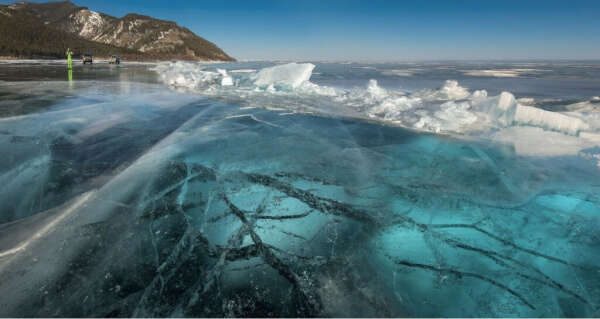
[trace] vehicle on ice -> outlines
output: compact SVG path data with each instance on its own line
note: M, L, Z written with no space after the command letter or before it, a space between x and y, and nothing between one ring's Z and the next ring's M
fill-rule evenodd
M116 55L112 55L109 60L109 64L120 64L120 57Z
M82 56L82 60L83 64L89 63L91 64L93 63L93 59L92 54L85 54Z

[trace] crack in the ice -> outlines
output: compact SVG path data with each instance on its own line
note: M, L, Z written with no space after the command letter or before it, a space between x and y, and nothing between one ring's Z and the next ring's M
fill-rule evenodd
M187 230L162 264L156 268L157 275L145 291L133 316L153 314L142 310L149 302L149 292L156 291L162 293L164 285L183 263L191 256L194 249L201 249L206 256L217 260L215 264L190 287L185 292L177 308L182 312L175 311L171 313L187 313L203 301L203 296L214 287L219 289L219 280L229 262L259 258L264 262L259 265L268 266L285 278L299 294L301 306L314 315L319 314L322 308L320 297L313 290L307 280L298 274L275 253L279 253L303 260L319 260L319 256L303 256L265 243L255 230L264 228L254 224L260 220L270 220L282 222L305 218L315 211L356 221L372 229L379 230L394 226L414 227L429 236L427 242L433 248L431 241L440 241L452 247L484 256L504 268L513 270L515 276L555 289L573 297L582 302L593 307L586 299L545 274L540 269L499 252L470 245L437 230L457 228L471 229L513 249L541 258L581 269L589 269L559 258L529 249L499 236L480 227L481 221L471 224L426 224L418 222L404 214L387 214L391 217L375 217L367 211L336 200L318 196L307 190L300 189L278 179L276 177L300 180L327 185L335 185L326 181L294 173L276 173L272 176L255 173L247 173L240 171L229 172L219 180L217 171L202 165L184 163L186 167L186 175L179 181L158 192L151 198L143 202L146 207L155 206L156 202L179 188L179 194L172 199L161 202L161 210L182 214L188 223ZM213 197L224 202L228 210L205 221L215 223L229 216L234 216L242 224L230 237L226 246L211 246L209 240L191 226L185 211L198 206L190 203L185 203L187 183L199 178L215 181L219 184L226 182L236 182L240 179L278 191L286 195L281 199L294 198L308 206L309 210L303 213L289 215L265 214L267 196L253 212L244 211L234 204L222 189ZM453 275L460 278L469 277L484 281L511 294L531 309L536 309L524 296L504 283L479 273L458 270L443 263L443 256L439 256L436 266L407 260L397 259L386 254L387 258L399 265L436 272L441 276ZM158 218L166 213L152 209L142 217ZM311 243L306 238L294 233L278 229L283 234L301 239L307 243ZM250 236L252 244L241 246L245 236ZM258 265L245 267L229 269L227 271L250 269ZM532 272L536 277L520 271L519 269ZM173 199L178 203L170 203Z
M468 245L465 244L453 239L445 239L444 241L452 246L462 249L472 251L483 255L493 260L500 265L508 268L517 269L509 265L503 261L503 259L511 262L524 268L532 271L543 277L546 281L518 272L517 275L523 278L528 279L555 289L557 289L576 298L582 302L591 306L591 304L581 296L570 290L566 287L545 274L540 270L534 267L521 262L509 256L503 255L496 252Z
M288 265L283 262L272 252L270 247L264 244L260 237L252 228L252 224L247 219L244 212L231 202L225 194L223 194L222 198L231 210L240 220L243 224L247 226L252 241L257 245L263 260L274 269L277 270L280 275L286 279L301 293L303 306L307 307L309 312L315 315L320 312L321 302L318 297L318 296L313 293L310 288L306 286L305 280L299 277Z
M390 256L386 256L390 259L396 264L408 267L414 268L418 268L427 270L432 271L443 274L445 273L454 275L460 278L465 277L469 277L478 279L489 283L506 291L516 297L520 300L531 309L533 310L537 309L530 303L520 294L509 287L495 280L479 274L475 273L461 271L451 268L440 268L432 265L426 264L415 263L404 260L395 259Z
M591 270L587 267L571 263L562 259L541 253L535 251L518 245L512 242L485 230L474 224L436 224L430 225L420 224L425 227L438 228L467 228L472 229L485 235L501 243L506 246L509 246L517 250L542 258L584 270Z
M268 215L258 216L253 216L253 218L260 219L280 220L293 219L297 219L305 217L309 215L313 212L313 210L309 210L308 212L302 214L290 215L269 216Z

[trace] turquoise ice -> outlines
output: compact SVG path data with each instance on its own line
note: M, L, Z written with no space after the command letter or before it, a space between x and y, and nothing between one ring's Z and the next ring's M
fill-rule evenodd
M0 287L2 316L125 316L148 317L186 316L203 317L238 316L500 317L592 317L600 315L600 174L593 147L583 153L552 156L526 156L504 141L426 133L365 119L311 113L283 107L251 108L246 102L174 92L155 84L105 84L98 95L96 86L83 87L72 100L59 98L49 110L0 119L0 149L6 156L0 166Z

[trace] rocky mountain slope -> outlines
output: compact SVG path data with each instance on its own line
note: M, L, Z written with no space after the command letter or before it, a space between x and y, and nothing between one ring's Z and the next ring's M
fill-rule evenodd
M151 60L153 57L137 51L130 49L118 47L87 40L73 34L53 28L49 27L35 15L28 11L22 10L13 10L5 6L0 6L0 57L33 58L64 58L66 49L71 48L78 55L87 52L93 52L98 56L109 56L112 54L117 54L128 60ZM159 56L154 58L158 60Z
M71 47L87 46L97 55L102 53L97 51L113 51L117 54L130 55L138 59L166 59L230 61L234 60L214 44L196 35L188 29L180 26L173 22L155 19L151 17L135 14L129 14L121 18L114 17L78 6L68 1L62 2L38 3L19 2L9 6L0 6L0 36L10 32L9 30L36 29L52 38L60 39L62 34L67 37L61 42L73 43ZM24 39L12 41L20 42L17 46L22 47L32 46L44 48L44 41L40 39L28 39L25 35ZM0 55L10 55L11 44L2 37L0 41ZM24 51L41 51L37 49ZM37 32L29 33L33 36Z

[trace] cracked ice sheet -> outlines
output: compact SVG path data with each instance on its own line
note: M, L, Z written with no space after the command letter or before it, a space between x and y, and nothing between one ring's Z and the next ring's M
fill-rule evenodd
M161 92L148 98L132 96L113 106L68 108L74 118L102 118L100 124L57 130L39 125L36 136L45 143L16 139L26 148L21 157L35 159L41 154L67 166L47 167L7 165L4 172L19 176L28 172L52 172L39 185L58 184L51 190L62 195L26 212L33 216L1 226L2 251L9 251L33 236L27 229L43 229L40 239L0 260L0 291L4 295L1 315L122 316L338 316L362 314L366 316L594 316L599 298L598 251L598 169L583 159L561 161L519 157L508 147L415 133L398 128L360 122L298 114L279 116L280 112L257 109L240 110L237 105L182 99L168 95L157 105ZM59 116L51 111L9 122L6 130L18 132L33 119L51 122ZM107 177L81 190L71 190L72 180L86 175ZM10 195L28 201L46 192L22 186ZM243 213L245 221L233 213L225 198ZM2 241L15 232L24 234L19 241ZM481 278L493 279L504 286L495 285ZM107 167L98 167L107 159L113 160ZM80 139L72 138L92 126ZM107 152L116 146L123 154ZM119 114L119 121L113 122L111 114ZM173 108L161 107L170 99ZM131 147L141 144L146 147L132 151ZM13 147L7 139L3 147Z
M314 118L297 115L292 126L274 122L285 128L283 135L277 127L257 124L246 119L244 123L261 131L233 130L223 122L216 128L219 136L233 136L238 141L232 153L212 142L207 145L200 141L204 155L193 154L190 159L232 170L270 172L298 188L320 196L352 204L358 209L366 207L366 213L380 219L409 212L421 224L474 224L478 222L486 229L520 245L530 244L530 249L538 249L548 255L566 256L570 263L594 264L594 249L569 244L569 236L556 238L542 247L546 234L569 233L569 228L562 229L564 222L579 224L574 220L598 219L589 215L589 207L598 207L598 199L592 195L594 187L580 174L563 179L567 171L536 169L534 163L519 158L509 149L470 144L442 138L413 135L402 136L401 131L389 132L393 137L377 141L363 139L374 126ZM358 254L375 255L371 261L380 272L387 273L387 255L410 256L395 247L411 248L414 241L416 251L423 253L423 247L436 251L437 259L421 261L496 277L507 268L512 270L514 265L498 266L487 257L468 251L455 258L458 249L439 238L446 235L452 240L460 239L494 251L505 251L507 244L498 245L498 240L465 227L434 232L430 234L401 227L384 230L393 234L389 243L378 236L373 237L372 242L376 249L361 245L361 231L354 228L351 221L343 220L334 227L312 222L324 235L317 238L321 245L311 245L300 252L313 250L319 257L355 256L346 249L359 250ZM397 287L411 287L403 307L413 315L464 314L464 309L452 308L448 297L466 281L477 291L489 291L490 283L469 279L461 280L451 273L430 279L430 274L421 274L401 269L390 269L389 274L398 278L397 272L406 273L405 283L386 281ZM509 255L517 254L512 262L525 269L523 275L533 279L532 286L541 285L530 273L539 267L549 276L568 282L573 294L592 304L589 288L578 286L578 275L573 276L569 266L537 256L529 256L516 248ZM496 315L540 313L525 306L512 293L499 289L479 299L476 295L457 296L475 314L483 313ZM246 188L241 185L228 191L237 205L248 208L250 213L257 208L268 191L261 187ZM537 201L544 193L561 192L567 179L572 193L545 204L548 210L539 209ZM558 288L545 288L543 297L523 297L528 303L550 306ZM270 242L285 246L291 241L277 232L280 221L272 221L271 232L259 230L265 238L281 238ZM293 126L317 126L324 120L329 129L315 136L307 136ZM562 205L561 198L593 196L578 205ZM438 305L429 312L423 312L420 301L410 301L417 295L422 300ZM282 208L266 208L267 212L293 210L293 214L300 213L293 201ZM589 163L577 162L571 164L592 174L598 174ZM313 230L304 230L301 222L291 223L299 235L311 234ZM583 241L592 242L597 238L597 231L591 230ZM555 218L545 231L538 226L549 217ZM402 240L402 235L410 236L411 232L419 235L413 241ZM266 112L255 116L263 121L272 121ZM338 183L344 185L344 192L338 193L332 185ZM433 286L422 291L418 289L424 280ZM561 297L559 307L567 307L569 298ZM273 154L279 149L287 146L288 154ZM393 174L402 174L410 178L392 179ZM263 138L272 130L279 133L268 139ZM282 170L291 170L296 174L276 174ZM515 278L502 277L511 286ZM428 290L441 288L439 296ZM252 158L257 149L261 155ZM472 268L465 260L478 266ZM360 151L348 152L349 147ZM244 202L243 197L255 203ZM557 217L555 211L564 211ZM365 185L363 190L355 184ZM185 149L201 149L197 146ZM378 132L387 130L377 127Z
M138 85L133 92L117 94L105 94L100 100L96 92L97 88L84 90L69 99L56 99L43 112L0 118L0 152L6 155L0 165L0 179L6 187L0 196L5 204L0 207L0 221L4 222L23 217L48 209L77 194L103 183L104 175L112 175L114 170L134 160L156 142L175 129L197 111L191 104L202 99L196 97L170 93L150 85ZM8 200L18 193L25 195L21 201ZM111 92L115 85L107 84L106 89ZM25 188L31 191L22 193Z

